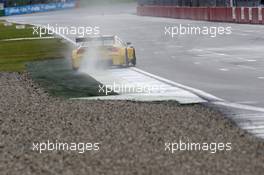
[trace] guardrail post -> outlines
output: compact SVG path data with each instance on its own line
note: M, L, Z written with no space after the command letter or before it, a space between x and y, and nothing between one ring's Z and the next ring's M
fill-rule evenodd
M258 20L260 24L263 23L263 12L262 7L259 7L258 10Z
M236 21L236 7L232 7L232 17L233 21Z

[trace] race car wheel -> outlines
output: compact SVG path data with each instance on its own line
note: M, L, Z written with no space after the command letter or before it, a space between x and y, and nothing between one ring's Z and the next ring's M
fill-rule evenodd
M135 48L133 51L133 59L131 60L131 64L134 66L136 66L136 59Z
M129 61L127 48L126 47L125 54L125 66L128 67L129 65Z

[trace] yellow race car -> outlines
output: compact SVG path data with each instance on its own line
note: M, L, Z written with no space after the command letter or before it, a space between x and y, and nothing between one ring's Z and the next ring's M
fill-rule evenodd
M72 68L77 71L80 67L82 63L83 59L93 59L88 57L95 57L94 54L89 54L89 52L94 52L96 49L96 60L99 64L103 62L103 63L107 63L107 65L116 66L125 66L127 67L136 65L136 56L134 47L131 46L131 43L126 43L122 41L119 37L115 36L94 36L96 37L80 38L76 38L76 43L80 43L78 48L72 51Z

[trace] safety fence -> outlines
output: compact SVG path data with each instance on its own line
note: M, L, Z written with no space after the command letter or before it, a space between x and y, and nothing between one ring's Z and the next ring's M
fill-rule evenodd
M40 12L44 12L48 11L66 9L71 8L78 7L79 3L79 1L77 0L66 0L68 1L58 2L54 1L53 3L41 4L33 4L18 6L6 7L5 8L3 3L0 3L0 16L5 16L16 15L32 13Z
M141 16L149 16L162 17L182 19L199 20L211 21L220 22L233 22L237 23L260 24L264 24L264 8L260 7L187 7L169 6L147 5L137 6L137 14Z

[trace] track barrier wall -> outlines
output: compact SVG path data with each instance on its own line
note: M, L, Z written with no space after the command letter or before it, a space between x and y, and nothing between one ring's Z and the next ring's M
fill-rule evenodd
M162 17L182 19L199 20L219 22L229 22L249 24L264 24L264 8L258 7L187 7L169 6L147 5L137 6L137 14L141 16L149 16Z

